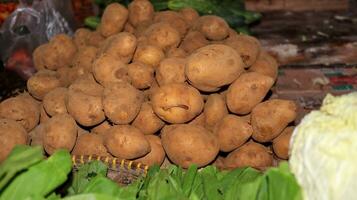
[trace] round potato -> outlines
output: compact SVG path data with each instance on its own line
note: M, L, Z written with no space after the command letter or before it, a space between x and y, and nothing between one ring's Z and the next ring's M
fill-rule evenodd
M200 167L207 165L213 161L217 155L219 151L219 147L216 136L201 126L194 125L190 124L182 124L178 125L174 125L168 126L163 128L161 134L162 144L167 154L171 161L180 166L187 169L190 165L195 164Z
M73 41L78 49L80 49L87 46L88 39L91 33L92 32L88 29L84 28L80 28L76 30L73 37Z
M88 73L86 73L78 77L69 87L69 89L73 91L81 92L88 95L101 97L103 93L104 87L99 84L96 82L92 74Z
M179 12L182 16L186 22L189 26L192 26L199 17L199 16L198 12L195 9L188 7L181 9Z
M254 72L249 72L243 74L229 86L228 91L226 97L227 101L227 105L230 111L236 114L244 115L250 113L254 107L262 101L267 94L274 83L274 80L270 77Z
M132 126L128 125L118 125L110 128L104 136L104 143L109 152L116 157L120 158L129 159L135 159L144 156L150 152L151 150L150 144L143 133L138 129Z
M92 133L102 136L105 134L108 129L112 127L112 125L106 120L104 121L100 124L91 129L91 133Z
M26 130L18 123L14 120L10 119L0 119L0 139L1 137L0 144L0 163L4 161L16 145L26 145L28 140L28 136Z
M157 81L160 86L167 84L176 83L183 83L186 81L185 72L185 59L181 58L166 58L161 61L157 69L156 70L155 77Z
M166 57L169 58L185 58L187 57L187 53L184 49L180 48L173 48L169 49L166 53Z
M145 134L147 135L152 134L154 134L162 128L165 124L154 112L152 106L150 102L146 102L142 104L141 109L139 113L133 122L132 125L140 130Z
M267 53L263 51L261 51L258 58L257 59L254 63L249 69L249 71L256 72L270 77L276 80L278 75L278 64L276 60L271 56Z
M150 66L146 64L139 62L134 62L128 65L128 75L130 78L132 85L138 89L145 89L150 87L154 79L154 69Z
M241 146L249 139L253 132L253 130L250 124L246 121L240 117L233 115L229 114L224 117L217 125L214 132L217 135L220 147L220 150L224 152L229 152Z
M290 126L286 128L285 128L281 134L273 140L273 145L272 145L274 152L279 158L287 160L289 157L289 145L292 134L295 127L294 126Z
M163 22L159 23L156 23L151 25L145 32L148 42L149 45L157 46L158 47L165 51L171 48L173 48L177 47L180 42L181 38L180 39L180 34L174 27L167 23Z
M122 5L118 3L111 3L106 7L104 11L101 19L101 23L99 29L100 33L105 37L109 37L110 36L118 33L122 31L126 22L128 18L129 13L127 9Z
M228 114L228 110L226 105L225 100L223 96L219 94L213 94L209 95L207 100L204 106L205 123L207 127L213 127L224 117Z
M209 44L209 42L201 32L197 31L190 31L185 37L182 42L181 41L180 48L181 48L190 54L196 50Z
M184 18L179 13L174 11L168 10L169 11L164 11L156 12L154 17L154 21L155 23L160 22L165 22L171 25L180 33L181 37L183 37L186 33L189 27Z
M150 45L141 45L143 46L138 46L138 47L134 55L133 62L141 62L145 64L149 65L155 68L156 68L162 59L164 59L165 55L163 51L158 47Z
M142 102L143 104L144 97L141 91L137 90L136 88L131 85L127 83L114 83L104 89L103 98L104 111L106 116L110 119L110 121L116 124L128 124L133 121L139 112Z
M271 141L278 136L289 123L295 120L297 114L296 112L297 108L295 102L288 100L275 99L271 99L273 100L268 100L259 104L252 110L251 117L251 122L253 129L253 136L252 134L253 139L259 142L267 142Z
M106 156L110 156L110 155L107 151L106 147L104 145L103 138L99 135L91 133L84 133L86 134L79 135L75 145L72 152L73 155L91 155Z
M155 164L159 165L160 166L163 162L165 158L165 152L162 146L161 140L158 136L152 135L146 135L145 137L150 144L151 150L150 152L143 157L139 158L135 160L134 161L145 164L146 165L151 166Z
M195 87L203 91L209 91L207 92L217 91L220 87L231 83L240 76L244 69L244 65L241 59L234 49L228 46L219 44L215 44L211 45L208 45L197 50L188 57L187 60L185 72L188 79L191 84Z
M77 125L75 121L70 115L66 114L62 114L54 116L50 119L44 124L43 143L45 151L49 154L53 154L56 150L61 149L65 149L69 151L71 151L73 148L75 144L77 137Z
M204 34L207 39L217 41L225 39L229 34L229 26L223 18L216 16L210 15L207 15L199 17L195 24L193 25L193 29L199 31Z
M63 114L67 113L66 102L67 95L68 93L68 89L63 87L59 87L55 89L46 94L43 100L43 106L45 110L48 115L53 116L59 114Z
M31 95L37 99L42 100L43 98L47 93L55 88L60 87L61 85L58 75L55 71L45 70L40 70L30 78L27 82L27 88Z
M249 142L235 150L229 154L228 155L225 160L225 167L228 169L232 169L242 167L251 167L259 169L264 169L273 165L273 157L268 148L258 143L253 142Z
M78 68L82 70L87 73L91 73L92 71L92 65L96 57L97 52L97 48L96 48L92 46L86 46L79 49L79 50L74 57L72 63L72 67L74 68Z
M152 21L154 16L154 8L150 1L148 0L134 0L128 5L129 15L129 22L135 27L139 24L146 21Z
M170 123L183 123L187 122L191 120L196 116L201 113L204 105L203 100L198 90L186 84L181 84L176 83L172 84L169 84L162 86L156 90L154 90L151 99L153 107L154 112L162 119Z

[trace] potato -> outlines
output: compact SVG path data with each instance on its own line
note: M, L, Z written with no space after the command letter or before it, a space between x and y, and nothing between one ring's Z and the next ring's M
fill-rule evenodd
M165 152L162 146L161 140L158 136L152 135L146 135L145 137L150 144L151 150L150 152L143 157L139 158L135 160L134 161L145 164L146 165L151 166L155 164L160 165L162 164L165 158Z
M161 134L162 144L167 154L171 161L180 166L187 169L190 165L195 164L200 167L207 165L213 161L217 155L219 151L219 146L216 137L210 132L201 126L194 125L188 124L181 124L177 125L173 125L169 126L163 128Z
M50 91L56 88L61 86L60 79L59 81L58 75L55 71L45 70L40 70L35 74L31 77L29 79L27 82L27 88L31 95L37 99L42 100L45 95Z
M77 126L75 121L70 115L66 114L59 114L61 115L56 115L54 116L44 124L43 142L44 148L47 153L51 155L57 150L60 149L65 149L69 151L71 151L73 148L75 144L77 137Z
M190 31L185 37L182 42L181 41L180 48L181 48L190 54L194 51L209 44L209 42L201 32L197 31Z
M290 126L286 128L285 128L280 135L273 140L273 145L272 145L274 152L279 158L284 159L288 159L289 157L289 145L291 137L295 127L294 126Z
M139 62L134 62L128 65L128 75L130 78L132 85L138 89L145 89L151 86L152 83L154 79L154 69L150 66L146 64Z
M245 35L238 35L238 36L230 38L224 42L225 44L234 48L241 57L245 65L245 68L249 68L256 60L258 57L260 53L261 46L259 41L255 38L251 36Z
M199 18L199 14L198 13L195 9L188 7L181 9L179 12L182 16L186 22L189 26L192 26L197 19Z
M185 72L185 59L181 58L166 58L161 61L156 71L155 77L157 81L160 86L167 84L176 83L183 83L186 81Z
M196 22L193 26L193 29L199 31L204 34L207 39L217 41L225 39L229 34L229 26L223 18L217 16L211 15L206 15L198 18Z
M47 122L51 117L48 115L44 108L43 104L41 104L40 107L40 124Z
M27 144L28 140L28 136L26 130L18 123L14 120L10 119L1 119L0 117L0 139L1 137L0 144L0 163L4 161L16 145L23 145Z
M246 121L240 117L233 115L229 114L224 117L216 126L214 132L217 135L220 147L220 150L224 152L229 152L241 146L249 139L253 132L252 126Z
M145 134L147 135L152 134L154 134L162 128L165 124L154 112L152 106L150 102L144 102L142 105L139 113L133 122L132 125L140 130Z
M118 59L111 55L106 54L102 54L101 56L94 61L92 68L94 77L101 85L106 86L110 85L113 83L129 82L129 78L127 74L127 68L126 64Z
M28 133L30 140L30 145L33 146L39 146L43 147L43 136L45 132L44 127L45 127L44 124L46 123L42 123L38 125Z
M253 136L252 134L253 139L259 142L267 142L271 141L280 134L287 125L295 119L297 114L296 111L297 109L296 105L293 101L287 100L276 99L272 99L266 101L259 104L252 110L251 117L251 122L253 129Z
M87 133L79 136L75 145L72 152L73 155L91 155L106 156L110 156L110 155L107 151L106 147L104 145L103 138L99 135L91 133Z
M170 123L184 123L189 121L199 114L200 114L202 110L204 105L203 100L198 90L186 84L173 83L161 86L161 87L154 91L151 98L153 109L156 114L162 119Z
M100 54L107 54L111 55L117 59L118 59L125 63L129 63L130 62L132 58L137 45L137 40L135 36L133 34L125 32L121 32L121 33L116 34L107 38L103 44L102 48L99 49Z
M104 143L109 152L116 157L120 158L129 159L135 159L144 156L150 152L151 150L150 144L143 133L138 129L132 126L128 125L117 125L110 128L104 136Z
M100 124L91 129L91 133L98 134L96 135L104 136L104 135L108 129L112 127L112 126L107 120L105 121L104 121Z
M138 47L134 55L133 62L141 62L145 64L149 65L155 68L156 68L162 59L164 59L165 55L163 51L158 47L150 45L145 45L141 46L138 46Z
M222 170L226 167L225 166L224 162L225 158L219 155L218 155L215 160L212 164L214 166L221 170Z
M203 112L200 114L199 115L189 122L188 123L188 124L197 125L204 127L206 127L206 120L204 112Z
M145 32L148 42L149 45L157 46L158 47L165 51L169 50L168 49L177 47L180 42L181 38L180 37L180 33L172 26L169 23L163 22L159 23L156 23L151 25Z
M79 126L77 126L77 130L78 136L79 137L85 134L89 134L90 132L88 130L84 129Z
M267 94L274 83L274 80L270 77L254 72L249 72L243 74L229 86L227 94L227 105L230 111L236 114L244 115L250 113L253 108L262 101Z
M127 83L114 83L104 89L103 98L104 111L106 116L110 119L110 121L116 124L127 124L133 121L139 112L142 103L144 98L142 92L138 90L131 85Z
M135 27L139 24L146 21L152 21L152 20L154 16L154 8L150 1L148 0L134 0L128 5L129 15L129 22Z
M98 124L105 120L105 116L103 111L103 107L102 98L99 96L91 96L79 91L69 90L68 93L68 98L66 102L67 109L69 114L80 124L83 126L93 126Z
M32 97L27 94L23 94L18 96L9 98L0 103L0 118L4 118L11 119L16 121L25 128L26 131L29 131L33 129L39 122L40 115L40 111L39 107L37 103Z
M45 51L46 51L48 44L44 44L39 46L34 50L34 51L32 55L33 55L33 60L34 66L37 71L45 69L45 65L43 60L44 52Z
M43 100L43 106L45 110L48 115L53 116L59 114L63 114L67 113L66 102L67 95L68 93L68 89L63 87L60 87L53 90L46 94Z
M220 87L231 83L240 76L244 69L244 65L241 59L234 49L228 46L219 44L215 44L211 45L208 45L197 50L188 57L187 60L185 72L188 79L191 84L195 87L203 91L217 91Z
M267 53L263 51L261 51L258 58L257 59L252 65L249 69L249 71L256 72L270 77L276 80L278 75L278 64L276 60L271 56Z
M136 36L138 40L138 44L146 44L142 42L145 41L142 37L145 37L146 39L145 32L153 23L152 21L144 21L140 23L136 26L135 32L134 30L134 35Z
M90 37L91 31L88 29L84 28L80 28L76 30L73 37L73 40L77 48L80 49L84 47L86 47L86 46L88 42L88 38Z
M240 147L229 154L228 155L225 160L225 167L228 169L232 169L242 167L251 167L259 169L264 169L267 167L272 166L273 162L273 157L269 151L268 148L258 143L253 142L251 141Z
M80 68L82 70L87 73L91 73L92 71L92 65L95 59L96 59L97 50L98 49L92 46L86 46L79 49L79 50L74 57L72 61L72 67L76 68Z
M187 57L187 53L184 49L180 48L172 48L167 51L166 52L166 57L169 58L185 58Z
M213 94L209 95L207 100L204 106L205 123L207 127L214 127L216 124L218 122L224 117L228 114L228 110L226 105L225 100L223 96L219 94Z
M78 73L77 68L64 67L60 68L56 71L57 80L58 79L59 81L59 85L63 87L68 87L78 76L77 71Z
M128 22L124 25L124 28L123 32L127 32L133 34L135 33L135 27L131 24Z
M97 48L100 47L103 42L104 42L105 39L106 38L101 35L100 31L92 31L88 37L87 41L87 45L97 47Z
M73 91L81 92L87 95L96 96L101 97L103 93L104 89L103 86L102 86L96 82L92 74L88 73L86 73L81 76L69 86L69 89Z
M126 22L128 18L129 13L127 9L122 5L118 3L110 3L105 9L102 16L101 20L101 24L99 28L100 33L105 37L109 37L110 36L118 33L122 31Z
M168 10L170 11L164 11L156 12L154 17L154 21L155 23L160 22L164 22L168 23L174 27L180 34L182 38L186 33L188 29L188 25L182 15L181 16L178 12L172 11Z

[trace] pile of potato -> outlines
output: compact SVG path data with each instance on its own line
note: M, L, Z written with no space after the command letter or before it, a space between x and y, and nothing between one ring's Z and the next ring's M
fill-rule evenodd
M269 99L268 94L277 77L278 66L275 60L262 49L258 40L250 36L238 34L228 26L224 19L216 16L199 16L195 10L188 8L178 11L167 11L155 12L151 3L147 0L134 0L127 8L115 2L105 9L99 28L93 31L82 28L77 30L73 37L62 34L53 37L49 42L38 47L32 55L38 72L27 81L28 92L4 101L0 104L0 161L4 160L15 144L41 145L49 155L58 149L66 149L77 155L89 155L112 156L141 162L149 165L174 163L185 168L192 164L196 164L200 167L211 164L228 169L244 166L263 168L273 165L274 158L287 159L289 140L293 129L290 125L296 117L296 105L292 101L277 99Z

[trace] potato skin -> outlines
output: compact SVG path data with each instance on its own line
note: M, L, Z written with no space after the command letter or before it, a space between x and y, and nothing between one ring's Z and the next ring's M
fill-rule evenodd
M162 128L165 124L154 112L152 106L150 102L144 102L142 105L139 113L133 122L132 125L140 130L145 134L147 135L154 134Z
M197 11L192 8L188 7L182 9L178 12L182 15L183 18L189 26L192 26L194 23L199 17L199 15Z
M189 27L184 18L179 13L174 11L168 10L169 11L164 11L156 12L154 16L154 23L163 22L169 23L173 27L180 33L181 37L183 37L186 33Z
M101 46L105 39L106 38L102 36L100 32L101 31L92 31L89 35L87 41L87 45L97 47L97 48Z
M217 41L225 39L229 34L229 26L226 21L222 18L217 16L209 15L204 15L206 16L201 16L196 22L194 26L194 30L198 30L204 34L207 39Z
M91 131L90 132L101 136L105 136L104 135L108 129L109 129L113 126L106 120L104 121L100 124L91 129Z
M92 32L88 29L84 28L80 28L76 30L73 37L73 41L77 48L80 49L87 46L88 39L91 33Z
M234 115L228 114L230 115L227 115L216 125L214 133L217 135L220 146L220 150L224 152L229 152L241 146L249 139L253 132L253 130L250 124L246 121L240 117Z
M166 153L172 162L184 168L188 168L191 164L195 164L199 167L203 167L213 161L217 155L219 150L219 147L216 136L201 126L194 125L190 124L181 124L177 125L171 125L163 128L161 134L162 143Z
M166 58L161 61L157 69L156 70L155 77L157 81L160 86L167 84L174 83L183 83L186 81L185 72L185 59L179 58Z
M290 139L294 130L295 127L293 126L289 126L284 129L280 135L273 140L273 145L272 145L275 155L277 155L279 158L287 160L289 157L289 147Z
M187 53L184 49L180 48L172 48L167 51L166 52L166 58L185 58L187 57Z
M90 133L86 133L79 136L73 149L72 152L73 155L91 155L106 156L110 156L110 155L107 151L106 147L104 145L102 136L96 134Z
M186 84L173 83L165 85L153 91L151 98L152 103L154 112L162 119L170 123L184 123L189 121L199 114L200 114L202 110L204 105L203 100L198 90Z
M143 157L139 158L135 160L134 161L145 164L149 166L156 164L160 166L163 162L165 158L165 152L162 146L161 140L158 136L154 135L146 135L145 137L148 141L150 143L151 151Z
M242 167L251 167L259 169L264 169L267 167L272 166L273 162L273 157L267 148L261 144L250 141L239 148L235 150L229 154L228 155L225 160L225 168L230 169L232 169Z
M135 27L139 24L146 21L152 21L154 16L154 8L150 1L148 0L134 0L128 5L129 15L129 22Z
M209 95L207 100L204 106L205 123L207 127L213 127L224 117L228 114L228 110L226 105L225 100L223 96L219 94L213 94Z
M188 57L187 60L185 72L188 79L191 84L195 87L201 90L210 92L217 91L220 87L231 83L240 76L243 71L244 64L239 56L234 49L228 46L219 44L214 44L212 45L208 45L197 50Z
M243 74L230 85L226 97L227 101L227 105L230 111L236 114L244 115L250 113L254 107L262 101L267 94L274 83L274 80L270 77L254 72L249 72Z
M69 87L70 90L75 91L81 92L85 94L93 96L97 96L101 97L103 93L104 87L99 84L96 82L92 74L88 73L86 73L77 78Z
M133 61L136 62L141 62L148 65L153 66L151 67L156 68L162 59L164 59L165 55L163 51L158 47L151 45L141 45L143 46L138 46L138 47L134 55Z
M74 57L72 61L72 67L74 68L78 68L81 70L82 70L87 73L91 73L92 71L92 65L96 57L97 52L97 48L96 48L92 46L86 46L79 49L79 50Z
M287 125L295 119L297 114L296 112L297 108L295 102L288 100L275 99L271 99L266 101L259 104L252 110L251 117L251 122L253 129L253 136L252 134L253 139L259 142L267 142L271 141L280 134Z
M198 31L190 31L184 38L180 45L180 47L190 54L196 50L209 44L209 41L205 38L204 34Z
M44 127L45 127L44 124L46 123L42 123L38 125L28 133L30 140L30 145L33 146L39 146L43 147L43 136L45 132Z
M44 50L45 52L48 44L44 44L39 46L34 50L34 51L32 55L33 55L33 60L34 66L37 71L44 69L45 69L45 65L43 60L44 52Z
M60 114L62 115L58 115L54 116L50 119L44 124L43 143L45 151L49 154L52 155L56 150L61 149L66 149L70 152L72 150L75 144L77 137L77 126L75 121L70 115L66 114Z
M109 118L109 120L116 124L127 124L133 121L139 112L144 99L142 92L138 90L131 85L127 83L117 83L109 86L104 89L103 98L103 102L105 115Z
M278 75L278 64L276 60L271 56L267 53L263 51L261 51L258 58L257 59L252 65L249 69L249 71L256 72L270 77L276 80Z
M157 46L163 50L165 51L171 48L173 48L177 47L180 42L181 38L180 39L180 34L174 27L167 23L163 22L159 23L156 23L151 25L145 32L148 42L149 45Z
M132 84L135 88L140 89L145 89L151 86L152 83L154 79L154 69L150 66L146 64L139 62L134 62L128 65L128 75L130 78Z
M60 82L55 71L45 70L40 70L35 74L31 77L29 79L27 82L27 88L31 95L37 99L42 100L45 95L50 91L56 88L61 86Z
M99 28L99 29L101 33L104 37L108 37L117 33L118 33L123 30L125 24L128 18L129 12L125 7L118 3L112 3L106 7L103 13L101 20L101 24Z
M105 133L104 138L104 143L109 152L116 157L120 158L129 159L135 159L144 156L150 152L151 150L150 144L143 133L138 129L132 126L128 125L117 125L112 127Z
M63 114L67 113L66 100L68 92L68 89L63 87L58 87L46 94L43 100L43 106L45 110L48 115L53 116L59 114Z
M18 123L14 120L10 119L0 118L0 139L1 137L0 144L0 163L4 161L16 145L23 145L27 144L28 140L28 136L26 130Z

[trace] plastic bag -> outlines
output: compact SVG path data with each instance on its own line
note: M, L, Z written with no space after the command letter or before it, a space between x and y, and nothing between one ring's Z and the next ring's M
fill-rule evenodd
M72 35L75 25L72 8L71 0L20 0L19 6L17 8L6 20L2 26L0 32L0 51L1 59L5 64L5 69L14 71L19 74L22 78L26 80L36 71L33 65L32 58L32 51L38 46L49 41L53 36L62 33Z

